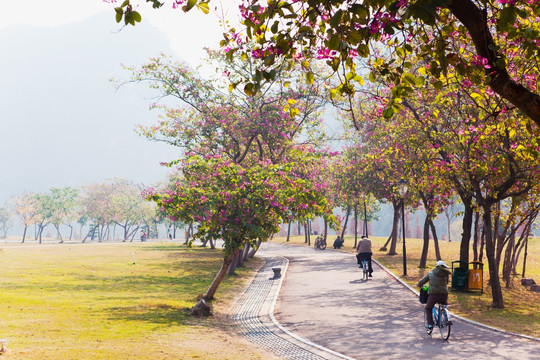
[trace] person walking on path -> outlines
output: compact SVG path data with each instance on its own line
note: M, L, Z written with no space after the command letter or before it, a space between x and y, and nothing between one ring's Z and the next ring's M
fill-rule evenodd
M369 277L372 277L372 272L373 272L371 259L372 255L371 241L367 236L363 235L360 241L357 246L357 253L356 255L358 264L361 265L364 259L368 261L368 265Z
M447 304L448 298L448 288L447 286L450 273L451 273L448 267L443 260L439 260L436 264L436 267L425 275L422 279L418 281L417 286L421 287L429 281L428 298L425 308L425 312L427 317L428 326L430 329L434 327L434 322L432 314L432 310L435 304L439 303Z

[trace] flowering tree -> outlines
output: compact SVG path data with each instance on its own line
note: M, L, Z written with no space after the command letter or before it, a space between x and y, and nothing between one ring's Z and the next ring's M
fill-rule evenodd
M140 228L143 223L147 224L156 219L156 211L154 205L145 201L141 194L142 186L138 186L124 179L117 179L119 178L98 183L94 183L83 187L83 194L80 201L81 215L81 219L89 219L97 230L98 240L101 241L109 237L111 224L119 226L123 229L123 240L133 239L136 233Z
M18 215L22 218L24 229L21 243L24 243L27 230L30 225L37 219L38 215L37 210L37 206L34 193L25 193L15 197L12 200L11 199L14 213Z
M396 90L393 94L394 98L412 94L413 90L407 80L410 56L418 56L430 60L431 65L425 75L436 79L449 68L453 68L475 84L485 84L535 122L540 125L540 99L537 88L538 66L534 59L538 57L538 44L540 40L540 26L536 2L527 0L482 2L467 0L442 1L432 0L423 1L361 2L354 0L330 0L269 1L245 0L240 9L246 31L243 38L257 43L257 49L246 48L242 40L238 46L238 31L233 29L221 44L250 57L267 59L267 68L261 70L261 77L272 77L275 59L281 58L302 62L310 80L313 74L309 68L310 60L317 58L324 59L333 70L342 73L341 83L334 91L344 94L355 93L354 84L363 84L363 76L356 69L356 60L366 57L378 41L387 44L392 52L391 61L380 64L384 68L391 63ZM133 25L142 18L133 8L132 1L128 0L116 8L117 21ZM188 11L196 7L204 12L209 12L209 0L172 0L172 5ZM258 78L248 78L244 81L249 88L257 88ZM419 47L411 45L411 39L420 39L423 45ZM397 110L400 101L388 103L389 109ZM458 45L473 44L472 48L465 51ZM155 9L165 3L151 1ZM390 117L393 111L385 113Z
M255 73L260 62L248 65L238 64L238 59L228 59L211 52L211 60L222 68L217 79L206 80L185 64L164 55L151 59L139 69L127 68L131 73L130 82L145 82L151 88L157 91L159 97L169 97L176 101L175 105L153 105L162 111L161 119L157 125L138 128L139 133L151 140L165 142L187 151L203 154L226 154L233 162L242 163L247 157L255 156L259 159L268 159L275 163L281 161L291 144L302 135L303 142L316 143L320 135L315 131L320 126L319 110L324 105L316 85L307 86L290 78L279 78L279 81L268 81L261 85L261 92L250 96L234 88L228 89L228 81L235 81L239 72Z
M474 204L482 209L483 219L483 231L486 241L486 254L489 265L494 307L503 307L503 302L499 279L499 261L504 241L498 241L498 220L494 221L493 209L505 198L518 198L531 190L538 173L538 142L532 134L526 119L512 114L508 109L506 102L491 91L463 80L458 72L448 72L443 78L445 86L441 87L434 83L428 83L417 93L415 99L404 99L402 103L417 131L409 133L416 135L407 137L407 142L411 143L415 138L422 139L417 144L424 144L422 152L431 157L429 174L436 176L430 181L434 184L445 184L444 178L450 183L465 205L465 211L460 260L468 263L469 242ZM436 191L440 196L446 192L440 188ZM407 120L402 111L399 118ZM418 72L424 72L426 68L420 67ZM418 154L413 157L415 161L420 158ZM497 251L497 244L502 247ZM427 174L425 170L419 174Z
M95 183L83 187L83 193L81 197L81 208L98 232L98 240L101 242L106 236L106 231L112 218L112 213L109 199L112 193L112 184L105 182Z
M64 187L60 188L51 188L49 196L50 201L49 205L51 208L51 222L55 227L61 243L63 240L60 231L60 225L67 223L70 227L70 240L72 235L72 227L70 222L75 212L78 199L78 190L71 187Z
M340 156L336 157L332 167L332 174L331 181L333 185L333 192L336 204L340 206L349 214L353 209L355 222L354 226L355 240L354 245L356 248L358 231L357 226L358 215L360 214L360 219L366 223L372 219L379 209L379 205L377 201L370 193L370 188L369 184L365 183L366 178L365 173L367 166L365 155L366 147L361 144L352 144L345 148ZM341 236L344 236L345 227L343 227ZM369 234L362 232L366 236Z
M147 197L155 201L163 212L173 219L178 219L187 223L195 220L199 225L193 237L203 239L222 239L224 243L224 263L204 297L211 300L237 253L241 251L245 243L255 246L257 239L266 239L279 230L279 225L282 219L288 219L290 213L306 207L324 208L325 200L320 191L311 183L297 176L294 163L274 165L267 161L253 163L248 167L244 167L218 155L204 157L193 155L181 162L181 169L186 180L185 184L177 182L174 189L161 194L151 190L147 193Z
M142 187L124 179L115 179L111 181L112 188L109 198L109 203L112 222L123 230L123 241L130 239L132 240L142 224L146 223L148 228L149 221L156 217L155 205L146 201L141 195Z
M235 57L210 52L210 58L221 69L218 73L223 76L210 80L204 79L184 64L163 56L151 60L139 69L130 68L133 82L145 82L161 96L168 96L176 100L175 106L159 106L164 113L158 125L138 128L140 133L151 140L162 141L181 148L186 158L171 162L169 166L179 165L184 178L174 182L174 186L151 192L147 197L158 203L160 212L175 220L199 224L193 237L209 241L223 239L225 253L223 265L206 294L207 299L213 298L217 288L237 254L269 238L277 230L280 222L323 215L331 220L331 212L324 197L324 183L318 175L323 171L317 162L320 156L318 127L320 123L318 111L324 103L315 85L307 86L295 78L294 72L283 70L276 79L262 80L257 92L246 88L242 91L228 84L246 73L256 75L263 61L258 60L245 64Z

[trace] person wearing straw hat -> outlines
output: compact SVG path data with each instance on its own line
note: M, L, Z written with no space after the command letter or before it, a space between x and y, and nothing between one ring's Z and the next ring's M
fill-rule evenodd
M426 274L422 279L418 281L417 286L421 287L429 281L428 296L427 302L425 306L425 310L427 317L428 327L433 329L434 322L432 314L432 310L435 304L439 303L447 304L448 298L448 288L447 286L450 273L449 268L443 260L439 260L436 264L435 268Z

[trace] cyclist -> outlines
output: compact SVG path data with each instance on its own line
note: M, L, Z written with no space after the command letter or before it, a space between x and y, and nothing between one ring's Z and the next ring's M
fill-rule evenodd
M440 303L447 304L448 298L448 288L447 286L450 273L451 273L448 267L443 260L439 260L436 264L435 268L426 274L422 279L418 281L417 286L421 287L429 281L428 298L425 308L425 312L427 317L428 328L432 329L434 325L434 322L432 314L432 310L435 304Z
M368 261L368 265L369 277L372 277L372 271L373 273L371 257L372 257L371 241L366 235L362 235L361 239L356 248L357 252L356 256L357 258L357 262L360 266L361 267L362 262L364 259Z

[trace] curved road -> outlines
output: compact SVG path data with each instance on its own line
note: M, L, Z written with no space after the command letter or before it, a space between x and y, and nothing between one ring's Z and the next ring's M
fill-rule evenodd
M470 359L540 359L540 341L529 340L480 327L455 318L449 342L444 341L436 331L430 336L423 330L423 307L413 293L375 264L373 278L365 282L352 254L328 249L323 251L307 247L270 243L264 243L257 255L266 258L271 267L282 259L286 272L280 282L280 288L274 280L275 308L263 307L259 316L268 331L284 338L282 331L293 333L295 337L305 339L307 349L312 342L330 350L330 353L319 353L318 358L334 359L336 354L341 358L366 359ZM276 351L283 358L299 359L307 357L289 355ZM268 311L275 316L273 325L263 314ZM263 281L271 280L267 273L260 276ZM272 349L267 340L261 339L262 343Z

